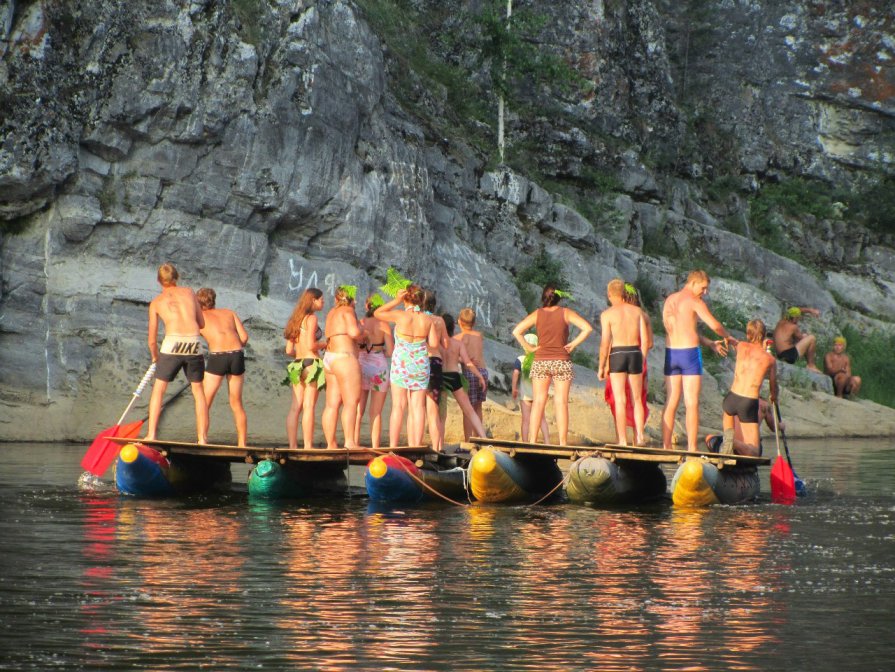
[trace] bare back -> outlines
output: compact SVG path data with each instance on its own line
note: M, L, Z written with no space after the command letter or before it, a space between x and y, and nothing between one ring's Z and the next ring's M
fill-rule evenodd
M646 324L642 324L643 318L643 312L639 307L625 303L621 303L605 310L601 316L602 327L610 333L612 347L636 346L645 345L642 341L641 334L646 334Z
M473 330L463 330L460 335L453 338L460 340L468 353L469 357L478 368L485 368L486 366L483 352L484 346L484 341L483 336L480 332Z
M432 315L433 325L439 345L438 347L432 347L431 345L428 347L429 355L437 357L444 357L448 342L448 338L445 324L443 318L436 315Z
M743 340L736 345L736 362L734 380L730 390L740 396L754 399L759 397L760 388L771 367L775 365L776 359L766 352L760 344L750 343Z
M203 315L193 290L185 287L170 286L164 288L161 293L151 302L149 309L151 324L154 317L160 318L165 327L166 334L174 334L188 336L199 335L201 329L204 325Z
M239 350L248 342L248 336L239 318L232 310L224 309L204 309L202 314L206 324L201 330L201 334L208 344L209 352L223 352Z
M353 306L343 305L332 309L327 316L325 329L325 333L328 340L327 348L328 352L344 352L357 354L358 347L355 339L359 336L360 331Z
M433 325L433 320L431 316L424 313L413 310L405 310L395 319L396 330L402 339L412 341L421 341L428 337Z
M443 365L444 372L459 372L459 364L465 351L462 342L456 338L450 338L444 352Z
M800 329L796 323L787 319L782 319L777 324L774 331L774 342L777 353L793 348L801 337Z
M668 296L663 307L663 321L666 331L666 346L672 348L689 348L698 346L699 342L697 330L697 321L696 302L701 300L696 298L692 293L685 288Z

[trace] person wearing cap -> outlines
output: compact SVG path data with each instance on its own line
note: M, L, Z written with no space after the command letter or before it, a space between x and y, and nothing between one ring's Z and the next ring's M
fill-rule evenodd
M521 440L527 443L529 434L529 426L533 397L533 390L530 375L530 361L526 367L526 354L517 357L514 364L511 389L512 399L519 401L521 413ZM540 430L544 443L549 443L549 431L546 417L542 417ZM539 342L537 334L529 333L523 337L526 342L533 347L537 347Z
M861 386L861 377L852 375L850 356L845 351L847 344L846 338L840 335L834 338L832 351L827 353L824 359L824 372L832 378L835 395L841 398L847 395L857 394Z
M815 363L816 351L816 336L803 332L799 326L799 322L805 313L816 317L820 317L820 311L814 308L793 306L787 309L775 328L773 334L775 350L778 359L790 364L795 364L799 357L805 357L807 368L813 371L820 372Z

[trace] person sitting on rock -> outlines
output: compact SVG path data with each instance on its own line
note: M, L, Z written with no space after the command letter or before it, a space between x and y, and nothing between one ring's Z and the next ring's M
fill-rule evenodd
M815 336L802 331L798 323L804 314L810 314L816 317L820 317L820 311L814 308L804 307L789 307L775 327L773 336L777 358L789 364L795 364L799 357L805 357L808 369L820 373L815 363L816 349L816 340Z
M847 344L846 338L840 335L834 338L833 350L827 353L824 359L824 372L832 378L835 395L842 398L848 395L857 394L861 386L861 377L852 375L850 356L845 351Z

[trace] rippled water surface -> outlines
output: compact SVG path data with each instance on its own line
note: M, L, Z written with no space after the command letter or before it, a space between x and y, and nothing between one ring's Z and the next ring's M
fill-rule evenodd
M665 503L643 508L597 510L565 504L535 507L456 506L441 504L378 511L356 492L325 500L268 504L247 501L244 486L227 493L168 500L134 500L109 491L86 493L76 487L85 446L0 445L0 670L191 670L891 670L895 664L895 448L892 444L791 441L796 470L812 491L791 508L770 504L765 472L762 502L749 506L680 511ZM245 476L234 467L237 484Z

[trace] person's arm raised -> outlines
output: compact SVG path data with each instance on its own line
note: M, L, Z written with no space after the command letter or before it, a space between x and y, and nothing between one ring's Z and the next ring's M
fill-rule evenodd
M400 316L404 314L404 310L394 310L398 305L402 303L406 294L406 290L400 290L392 300L382 305L374 311L374 317L381 320L394 323Z

